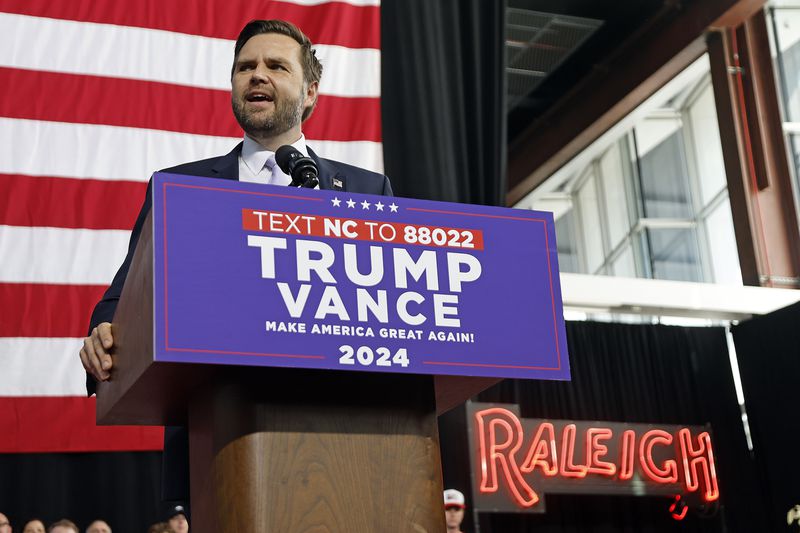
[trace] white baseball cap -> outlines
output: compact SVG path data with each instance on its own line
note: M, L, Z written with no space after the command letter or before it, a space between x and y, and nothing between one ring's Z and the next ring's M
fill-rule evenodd
M444 491L444 504L445 508L452 507L457 507L463 509L465 508L465 498L462 492L455 489L448 489Z

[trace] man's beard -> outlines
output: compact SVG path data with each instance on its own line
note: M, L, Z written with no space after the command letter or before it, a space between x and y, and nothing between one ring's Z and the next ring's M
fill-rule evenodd
M245 112L246 100L242 101L232 97L232 108L237 121L244 131L253 138L272 137L283 134L301 123L304 108L302 104L303 94L301 93L296 99L288 98L273 98L274 110L270 115L260 116L256 113Z

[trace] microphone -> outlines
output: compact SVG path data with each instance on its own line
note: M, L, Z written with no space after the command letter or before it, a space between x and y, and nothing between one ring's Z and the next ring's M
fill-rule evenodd
M316 187L318 183L318 169L316 163L312 158L305 156L298 150L290 145L285 145L277 149L275 156L276 162L283 172L292 177L290 186L312 188Z

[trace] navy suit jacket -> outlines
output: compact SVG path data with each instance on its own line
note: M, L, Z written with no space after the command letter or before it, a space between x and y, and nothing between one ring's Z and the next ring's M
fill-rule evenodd
M386 176L347 164L318 157L309 147L308 152L317 164L319 172L319 187L322 189L390 196L393 194L389 180ZM145 219L151 207L151 181L148 186L144 202L136 220L131 236L127 256L100 302L96 305L91 317L89 332L100 323L112 321L142 228ZM232 151L225 155L184 164L162 170L161 172L194 176L238 180L239 170L239 157L243 143L239 143ZM87 374L87 389L89 396L95 392L95 382L91 376Z

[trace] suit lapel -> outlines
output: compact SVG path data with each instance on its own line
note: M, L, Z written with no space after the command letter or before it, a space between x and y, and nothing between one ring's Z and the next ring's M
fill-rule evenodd
M333 165L326 160L321 158L308 147L308 152L311 158L316 162L319 172L319 185L320 189L339 191L346 191L346 177L340 174ZM242 148L241 141L232 151L218 159L214 164L211 169L215 177L238 180L239 172L239 158Z
M307 148L310 157L316 162L319 172L319 185L320 189L339 191L346 191L346 181L344 176L339 174L337 170L326 160L319 157L317 155L311 148Z
M241 153L243 143L240 142L232 151L218 159L212 167L212 172L218 177L227 179L238 180L239 172L239 156Z

